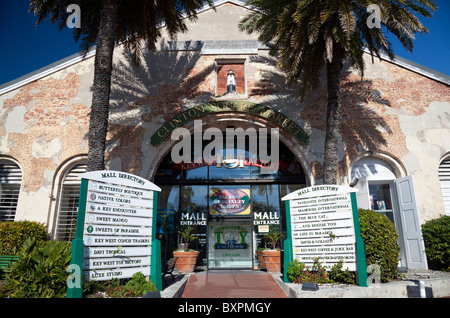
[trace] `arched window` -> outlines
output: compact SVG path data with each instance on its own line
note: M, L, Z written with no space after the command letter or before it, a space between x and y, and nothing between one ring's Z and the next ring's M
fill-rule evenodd
M360 159L353 165L351 173L352 182L359 190L357 194L358 207L366 209L370 209L387 216L390 220L394 222L392 195L393 182L396 178L395 172L389 164L381 159L367 156Z
M446 215L450 215L450 156L447 156L441 163L439 166L439 170L438 171L440 183L444 205L445 213Z
M14 221L19 196L22 177L21 169L17 164L10 160L4 160L0 159L0 221Z
M81 180L78 175L86 171L86 162L80 162L74 165L73 165L71 169L66 172L61 181L59 200L57 214L56 227L54 233L54 238L58 240L65 240L70 241L75 237L75 233L77 217L78 204Z

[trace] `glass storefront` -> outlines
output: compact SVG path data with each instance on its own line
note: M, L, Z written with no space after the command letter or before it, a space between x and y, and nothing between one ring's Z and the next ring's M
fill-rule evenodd
M193 228L192 234L196 238L189 244L190 248L201 252L197 262L197 268L209 269L218 268L258 268L258 262L255 253L258 248L271 247L272 243L266 237L269 233L278 232L286 234L285 209L280 197L306 186L305 176L299 162L288 148L280 142L280 162L278 170L261 173L262 166L248 160L248 153L246 148L246 157L242 157L239 163L227 165L212 161L195 165L173 164L170 152L159 166L154 182L163 189L158 198L157 238L161 241L163 261L169 259L182 241L180 233L187 227Z

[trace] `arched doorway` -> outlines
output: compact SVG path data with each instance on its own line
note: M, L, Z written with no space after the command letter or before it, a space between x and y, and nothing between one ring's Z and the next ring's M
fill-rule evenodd
M408 268L426 269L427 266L419 219L414 187L413 177L406 175L406 172L400 162L393 157L384 153L371 152L363 154L355 159L351 167L351 175L352 185L359 189L356 195L359 208L370 209L389 218L394 224L399 235L399 244L400 248L399 263L399 267L402 271Z
M174 162L172 150L179 151L180 147L173 144L160 161L153 180L162 190L158 199L157 237L162 243L162 260L171 258L173 252L181 240L179 231L192 226L195 239L191 244L191 248L201 251L197 264L199 268L209 269L218 268L258 268L258 263L254 252L259 248L272 245L266 238L268 234L277 231L282 233L286 232L285 208L280 199L288 193L309 185L309 177L304 173L303 163L283 140L278 139L279 165L269 168L261 162L259 147L255 155L251 150L253 139L243 133L244 144L238 144L239 135L234 137L234 147L230 148L226 141L226 134L232 129L243 128L247 133L250 126L258 130L263 127L236 117L232 120L221 121L220 116L202 127L201 131L205 132L208 128L213 127L222 134L223 154L214 150L206 152L212 155L204 157L196 162ZM265 141L267 148L267 153L272 154L272 135L268 133L266 139L258 132L256 142L260 147ZM194 129L190 129L191 158L194 158L199 149L195 147ZM211 143L216 138L202 139L200 152L205 155L205 149L211 149Z

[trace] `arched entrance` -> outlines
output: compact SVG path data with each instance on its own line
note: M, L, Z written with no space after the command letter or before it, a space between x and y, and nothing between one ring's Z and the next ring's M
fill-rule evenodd
M350 177L352 184L359 190L356 195L359 208L369 209L385 216L392 221L396 228L399 235L399 244L400 248L399 263L401 270L408 268L427 269L426 259L422 237L416 200L413 177L407 175L400 161L388 154L379 152L368 152L360 155L352 163L350 171Z
M181 240L179 232L192 226L195 239L190 247L201 252L197 262L198 268L259 268L255 253L258 248L270 247L271 243L266 239L270 233L276 232L285 233L286 228L284 204L279 200L286 194L311 184L309 175L305 174L304 163L292 150L292 145L280 130L278 142L278 166L269 166L261 162L261 146L265 143L268 154L273 154L273 137L268 129L266 139L260 128L273 128L269 125L246 114L228 114L209 115L204 116L200 132L204 133L213 127L216 134L213 138L202 138L200 153L205 154L205 148L210 156L203 156L202 160L187 162L174 162L174 154L185 154L180 146L184 139L178 145L173 141L170 146L160 145L167 149L160 160L154 176L155 183L162 188L158 201L157 235L162 244L162 259L169 259ZM190 139L192 159L198 158L199 148L195 146L195 130L194 123L185 126L190 133ZM211 142L215 141L219 133L222 134L222 154L211 146ZM234 147L230 148L226 136L231 131L235 132ZM255 141L249 133L253 127L257 133L256 137L257 151L253 154L252 147ZM239 144L240 135L244 143Z

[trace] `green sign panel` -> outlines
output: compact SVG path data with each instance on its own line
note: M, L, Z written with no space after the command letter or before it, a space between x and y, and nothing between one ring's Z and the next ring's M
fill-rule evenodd
M155 238L156 220L157 194L161 189L149 181L138 176L119 171L104 170L87 172L80 175L81 183L76 232L76 236L72 243L72 257L69 269L72 274L68 280L67 298L82 298L82 281L90 281L109 280L115 278L131 278L136 272L141 272L146 276L150 276L158 289L162 289L161 275L160 242Z
M286 202L286 217L288 234L285 243L285 267L284 280L288 282L287 271L288 264L295 259L311 267L317 257L324 267L329 270L340 261L343 261L343 267L356 272L359 286L367 286L367 269L364 245L360 232L359 219L355 193L358 189L335 185L319 185L301 189L291 193L281 199Z
M159 145L163 140L169 136L172 131L190 121L210 113L231 112L239 112L253 114L260 116L269 120L291 133L301 144L306 145L309 143L309 137L302 128L286 116L279 112L267 106L259 104L243 101L216 101L195 106L175 116L158 129L153 135L150 140L152 145Z

